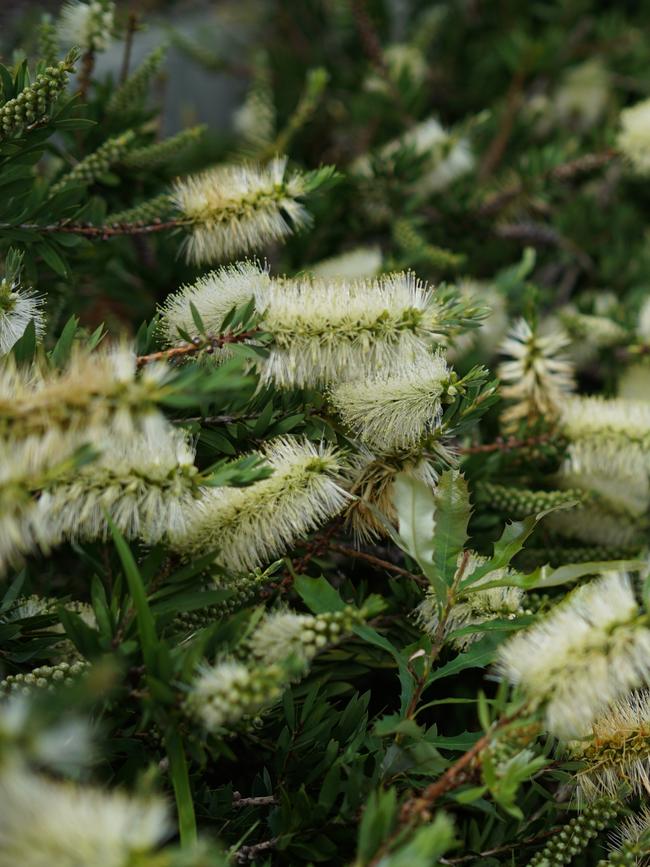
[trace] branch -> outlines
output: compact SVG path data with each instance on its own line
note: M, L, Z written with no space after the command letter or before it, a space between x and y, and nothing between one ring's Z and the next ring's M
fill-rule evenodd
M553 437L550 433L546 433L524 439L518 439L512 436L507 438L498 437L494 442L490 443L459 448L458 452L463 455L467 455L496 452L496 451L507 452L522 448L532 447L553 441Z
M388 561L382 559L366 552L338 544L330 543L328 547L330 550L353 558L362 560L380 568L411 579L422 586L429 586L429 582L421 576L416 575Z
M228 332L224 334L213 336L207 336L202 339L198 338L193 343L185 343L179 346L136 357L137 367L142 367L147 364L162 361L168 361L202 352L210 354L216 349L228 344L240 343L246 341L259 332L259 329L255 328L248 331L237 333Z
M276 837L256 844L241 847L235 854L236 863L244 863L255 860L260 853L266 852L272 849L277 845L280 838Z

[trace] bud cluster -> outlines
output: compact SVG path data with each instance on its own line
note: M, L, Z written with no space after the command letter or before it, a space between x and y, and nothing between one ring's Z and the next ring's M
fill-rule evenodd
M22 92L5 103L0 109L0 140L16 134L32 124L45 121L49 107L66 88L73 61L75 55L70 55L54 66L48 67L36 77L33 83L24 88Z

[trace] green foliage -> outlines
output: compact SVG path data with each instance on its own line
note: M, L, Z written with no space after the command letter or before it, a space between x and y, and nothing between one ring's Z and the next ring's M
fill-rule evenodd
M50 18L15 12L0 66L0 801L0 866L86 863L129 867L224 867L232 864L409 867L462 863L498 867L644 863L650 853L650 817L645 806L650 728L650 575L646 553L650 523L650 260L647 249L650 85L645 8L576 2L486 4L246 1L202 14L200 36L166 30L181 63L246 84L231 130L196 124L169 134L160 84L175 72L162 45L131 69L132 44L165 4L147 4L147 16L106 0L74 0ZM123 54L112 76L94 64L112 37ZM617 846L599 863L611 828ZM72 32L80 45L61 56ZM194 117L184 102L172 114Z

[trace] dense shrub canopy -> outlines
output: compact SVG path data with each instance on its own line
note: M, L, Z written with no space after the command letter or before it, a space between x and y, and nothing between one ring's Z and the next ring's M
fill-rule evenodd
M166 29L165 42L133 64L142 29L160 27L155 8L145 14L107 0L69 0L49 16L30 5L3 47L0 86L0 867L202 867L244 863L420 867L437 864L499 865L644 864L650 859L650 575L647 558L650 499L650 262L646 229L650 167L650 8L589 2L505 3L336 0L246 0L203 9L196 34ZM165 86L180 67L201 67L206 88L243 79L246 94L230 126L191 125L164 136ZM114 73L101 72L110 53L120 59Z

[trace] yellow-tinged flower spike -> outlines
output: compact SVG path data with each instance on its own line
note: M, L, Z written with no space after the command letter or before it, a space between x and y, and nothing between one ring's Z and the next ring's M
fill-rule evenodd
M638 400L612 399L593 397L576 396L565 401L560 421L562 431L569 440L575 440L586 437L615 437L622 441L637 442L644 449L650 451L650 402Z
M160 799L129 796L121 792L111 792L65 782L56 782L18 767L9 767L0 777L0 798L3 808L0 812L0 867L78 867L84 865L95 867L131 867L148 853L153 853L172 830L167 805Z
M153 545L169 535L182 535L187 531L190 508L200 493L197 481L198 471L194 463L195 450L182 431L170 427L154 441L141 437L118 438L110 437L99 443L100 457L43 493L39 499L36 515L51 545L65 540L106 538L110 533L107 518L128 538L140 538Z
M545 526L550 530L567 539L575 539L592 544L608 546L642 546L646 543L648 526L645 518L634 518L628 513L613 510L602 503L577 507L548 515L545 519Z
M525 592L517 587L498 587L482 590L473 590L482 584L504 579L511 573L507 568L495 570L472 586L473 591L460 598L452 608L445 626L444 638L456 631L468 626L479 625L492 620L499 619L513 620L524 613ZM415 612L418 623L427 634L434 635L439 625L439 602L433 592L429 590ZM483 637L484 633L479 631L474 633L467 633L451 638L456 649L465 650L471 644ZM466 563L465 574L469 575L480 565L486 562L486 558L471 553ZM457 560L459 567L464 556L462 553Z
M114 435L126 438L137 433L154 440L164 432L168 424L155 406L168 392L167 384L171 370L164 364L147 365L140 374L136 369L136 355L125 346L119 345L92 353L82 350L76 351L64 369L54 370L38 367L20 368L8 357L0 371L0 435L23 437L54 429L83 434L82 441L89 442L91 429L100 428L103 435Z
M636 171L643 175L650 174L650 99L646 99L633 106L622 111L620 117L621 128L617 140L617 146Z
M34 494L59 476L61 472L69 470L68 462L71 458L75 448L67 436L55 429L38 436L29 436L24 439L0 439L0 575L9 564L19 564L23 556L47 539L46 528L38 511Z
M346 521L359 542L372 542L386 535L386 527L382 520L394 525L398 522L394 506L394 480L399 473L404 473L433 487L437 480L437 474L431 463L422 457L418 450L378 456L363 448L352 462L348 489L355 499L350 503L345 513ZM443 459L452 458L441 445Z
M624 782L637 794L646 797L650 794L650 692L645 691L627 696L614 704L594 720L590 737L566 743L566 751L571 759L584 763L575 775L578 799L592 801L604 795L615 797Z
M317 446L306 440L282 436L266 444L260 455L274 472L270 477L243 488L209 489L189 509L186 516L187 532L171 534L172 547L189 557L215 550L215 562L232 571L249 571L282 555L311 531L340 512L348 500L348 496L340 485L344 465L341 456L328 445Z
M424 355L416 360L395 367L395 371L372 373L366 378L343 383L332 388L329 393L330 401L347 426L353 431L356 437L370 448L380 452L413 448L436 429L443 413L441 400L449 373L446 361L441 355Z
M324 279L335 279L356 280L372 278L378 275L382 268L382 253L380 247L376 246L369 247L357 247L340 255L319 261L306 269L317 277Z
M169 296L160 311L161 318L159 329L166 344L170 346L186 342L179 333L179 329L193 336L197 335L197 326L192 313L191 303L198 312L208 334L219 334L225 315L234 308L241 308L253 298L262 299L271 279L267 272L251 262L240 262L207 274ZM224 360L231 354L226 346L215 350L212 357L216 360Z
M185 711L200 722L208 732L234 728L256 716L263 710L271 706L279 699L290 680L289 672L279 664L270 664L254 668L232 659L227 659L210 666L204 666L190 687L185 702Z
M300 663L306 664L322 650L343 640L355 625L363 621L363 613L352 608L347 608L341 611L314 615L300 614L287 610L282 610L271 613L256 627L247 646L254 658L261 662L276 663L293 657Z
M183 217L191 222L190 233L185 246L188 261L198 264L222 260L237 254L253 251L274 241L280 240L309 224L311 219L306 209L298 200L306 194L307 189L304 177L297 173L286 174L286 159L275 159L263 167L244 165L218 166L195 176L178 180L172 190L172 199Z
M58 35L63 44L78 46L85 51L103 51L108 47L111 41L114 24L115 3L110 0L89 0L85 2L81 0L72 0L64 5L61 11L58 26Z
M262 314L262 327L274 337L269 356L261 365L262 380L283 387L317 385L334 381L351 380L365 376L369 370L390 371L427 354L441 330L439 310L432 292L411 273L395 273L375 279L348 283L313 279L273 281L263 297L258 299L258 309Z
M546 617L530 628L519 633L498 648L497 655L497 670L513 684L518 685L531 701L545 703L546 730L563 739L582 737L588 732L595 718L607 707L632 690L648 683L650 676L650 631L640 620L640 613L629 578L625 573L610 573L575 590Z
M572 363L562 352L570 343L568 336L562 332L542 336L535 333L524 319L520 319L513 327L501 345L500 352L511 359L499 364L498 375L504 384L501 390L502 396L514 403L503 414L502 418L506 428L515 428L521 420L543 418L552 419L558 416L567 397L574 389L574 376Z
M650 463L648 454L636 443L605 436L580 439L570 444L556 480L562 487L595 492L613 510L639 517L646 512L650 503L650 481L648 474Z

